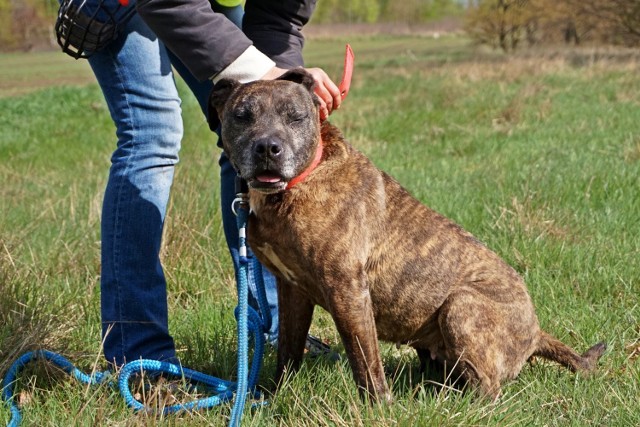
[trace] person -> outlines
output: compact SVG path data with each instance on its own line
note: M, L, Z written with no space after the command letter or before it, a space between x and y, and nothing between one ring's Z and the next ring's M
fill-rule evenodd
M313 1L247 1L244 14L238 0L219 0L211 3L207 0L138 0L135 14L123 27L117 38L103 49L90 55L89 62L103 93L116 129L117 145L113 154L103 201L101 231L101 311L104 355L108 362L118 366L135 359L144 358L179 363L173 339L169 332L166 281L159 255L167 205L183 134L180 103L172 68L178 72L195 96L206 117L208 96L215 82L226 77L243 81L276 78L289 68L303 66L301 28L308 21L313 9ZM223 227L235 268L239 266L235 220L231 211L236 173L223 152L220 157L221 195ZM341 104L339 89L322 69L309 68L317 83L317 93L321 103L321 114L324 118ZM275 342L277 335L277 298L274 277L263 268L265 286L273 323L267 339ZM250 294L255 295L255 281L250 280ZM255 296L251 304L256 307Z

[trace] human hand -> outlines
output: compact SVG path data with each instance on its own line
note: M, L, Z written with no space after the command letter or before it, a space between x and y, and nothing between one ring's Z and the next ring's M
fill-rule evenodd
M321 68L306 68L306 71L312 75L316 83L314 90L320 101L320 120L322 121L326 119L332 112L340 107L342 100L341 94L339 88Z
M320 120L324 121L334 110L338 109L342 101L340 91L336 84L332 81L325 71L320 68L306 68L304 69L312 75L316 83L314 91L320 102ZM288 70L276 67L273 67L269 72L262 77L262 80L270 80L278 78Z

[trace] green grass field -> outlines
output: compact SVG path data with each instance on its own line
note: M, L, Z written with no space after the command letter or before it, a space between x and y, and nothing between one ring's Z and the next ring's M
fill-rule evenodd
M438 384L443 378L419 378L417 359L411 350L384 344L382 354L396 402L388 407L361 403L347 363L309 360L265 406L245 411L244 426L457 426L480 425L521 426L640 426L640 85L638 56L593 50L536 52L510 57L472 47L460 38L379 37L336 39L310 40L306 48L307 64L322 67L339 80L344 44L349 40L356 53L356 68L350 97L332 119L353 143L425 203L461 224L502 256L525 277L543 328L580 351L603 339L610 346L594 375L577 375L542 360L527 366L516 380L504 386L502 399L493 404ZM101 197L116 135L105 104L85 62L76 62L59 53L0 56L0 288L0 376L15 357L29 349L45 348L60 352L86 370L101 369L99 307L99 228ZM184 101L185 135L166 227L163 256L169 282L170 326L184 365L227 379L235 375L235 287L220 222L217 159L219 150L194 100L179 81ZM226 425L230 409L226 405L210 411L160 417L132 413L113 388L86 388L54 370L39 366L27 369L18 385L26 426L71 426ZM311 331L342 350L329 316L318 308ZM267 352L261 383L270 386L275 362L275 351ZM10 421L8 408L1 406L0 426Z

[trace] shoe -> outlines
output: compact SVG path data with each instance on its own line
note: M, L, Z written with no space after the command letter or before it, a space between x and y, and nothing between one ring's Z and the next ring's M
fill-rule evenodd
M333 361L337 361L341 359L340 355L336 352L332 350L330 346L318 338L311 335L307 335L304 353L308 356L312 358L320 357L324 357L328 359ZM268 345L277 351L277 337L269 339L270 338L266 337L266 341Z
M336 352L332 350L330 346L318 338L311 335L307 335L305 346L305 353L307 356L312 358L323 357L333 361L337 361L341 359L340 355Z
M160 408L166 406L173 405L183 400L188 397L192 399L201 392L194 385L181 378L173 378L169 379L163 376L148 376L142 375L133 379L130 389L134 398L148 406Z

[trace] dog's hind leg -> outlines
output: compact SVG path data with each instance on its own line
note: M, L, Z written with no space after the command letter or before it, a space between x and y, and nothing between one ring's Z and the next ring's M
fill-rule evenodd
M510 330L503 320L503 313L496 311L495 305L483 295L471 289L461 289L449 296L440 309L438 320L445 347L446 368L452 380L461 379L470 386L478 388L482 394L492 399L499 397L501 380L511 371L513 366L518 365L517 370L526 362L526 356L519 354L520 348L509 341Z

